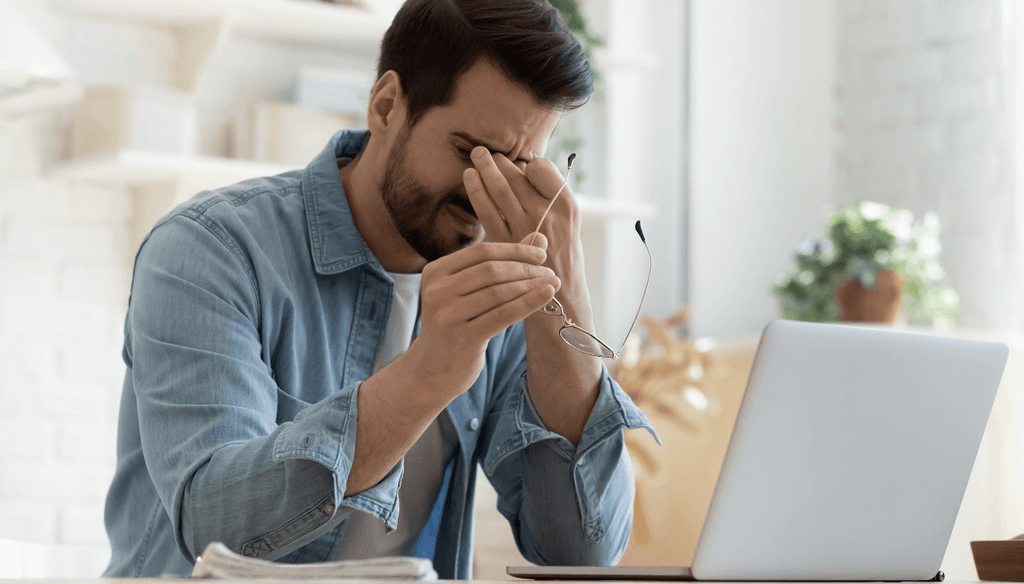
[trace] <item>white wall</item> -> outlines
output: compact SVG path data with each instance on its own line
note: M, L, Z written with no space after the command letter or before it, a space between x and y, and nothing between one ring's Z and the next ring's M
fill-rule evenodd
M943 225L941 262L961 299L960 326L1010 329L1021 324L1012 317L1019 304L1019 292L1014 290L1015 258L1015 205L1011 127L1013 110L1007 102L1003 28L1009 21L1008 8L1021 5L1019 1L979 0L914 1L877 3L842 2L838 15L839 77L842 90L838 116L842 123L837 142L837 196L843 203L867 199L911 209L918 218L928 211L936 211Z
M832 91L835 74L835 5L833 1L767 0L694 0L692 16L690 102L690 294L694 336L729 335L757 331L778 313L768 290L782 272L790 269L794 249L807 234L821 230L831 197Z
M129 225L132 203L125 189L98 187L61 181L48 176L47 169L62 154L67 111L0 120L0 554L11 551L8 539L26 543L19 550L29 550L47 566L0 564L0 577L31 576L94 577L107 565L109 550L103 526L103 500L114 470L117 405L124 368L119 355L130 274ZM41 32L47 36L87 81L122 82L135 78L147 83L160 82L170 60L168 35L119 25L84 23L74 27L51 11L47 2L19 0L12 4Z

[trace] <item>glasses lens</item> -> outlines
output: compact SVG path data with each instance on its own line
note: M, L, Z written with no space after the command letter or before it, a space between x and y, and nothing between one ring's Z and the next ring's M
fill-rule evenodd
M555 316L563 316L564 314L561 305L557 301L553 299L552 301L540 309L539 308L539 312L550 315Z
M582 352L592 355L605 358L614 358L614 352L602 342L588 333L576 328L566 326L561 328L560 335L564 341L573 347Z

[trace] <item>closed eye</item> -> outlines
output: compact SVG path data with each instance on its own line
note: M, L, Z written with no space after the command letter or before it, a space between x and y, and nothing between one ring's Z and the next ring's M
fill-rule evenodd
M456 146L456 151L459 153L460 157L467 161L471 159L471 149L466 148L458 146Z

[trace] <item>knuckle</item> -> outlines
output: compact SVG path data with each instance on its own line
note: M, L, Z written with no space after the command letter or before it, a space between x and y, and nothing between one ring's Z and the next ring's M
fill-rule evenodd
M504 295L503 291L500 286L491 286L485 290L487 298L491 305L498 305L504 302Z
M500 265L496 262L492 261L485 264L483 268L485 277L488 281L492 281L500 277L501 273Z
M496 310L497 319L502 323L511 323L517 314L518 314L515 308L515 305L520 303L520 299L513 302L504 304Z
M514 192L510 185L506 182L498 186L496 191L499 196L503 198L514 198Z

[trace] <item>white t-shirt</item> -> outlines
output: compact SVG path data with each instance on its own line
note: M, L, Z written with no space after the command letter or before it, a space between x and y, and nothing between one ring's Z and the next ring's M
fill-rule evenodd
M397 530L386 535L384 522L376 517L356 510L344 521L330 560L360 559L389 556L412 555L421 533L428 520L441 489L446 463L455 450L457 438L446 413L442 412L428 427L406 455L404 473L399 492L399 518ZM411 343L418 311L421 282L421 274L391 274L395 282L394 297L374 373L385 367L406 351Z

